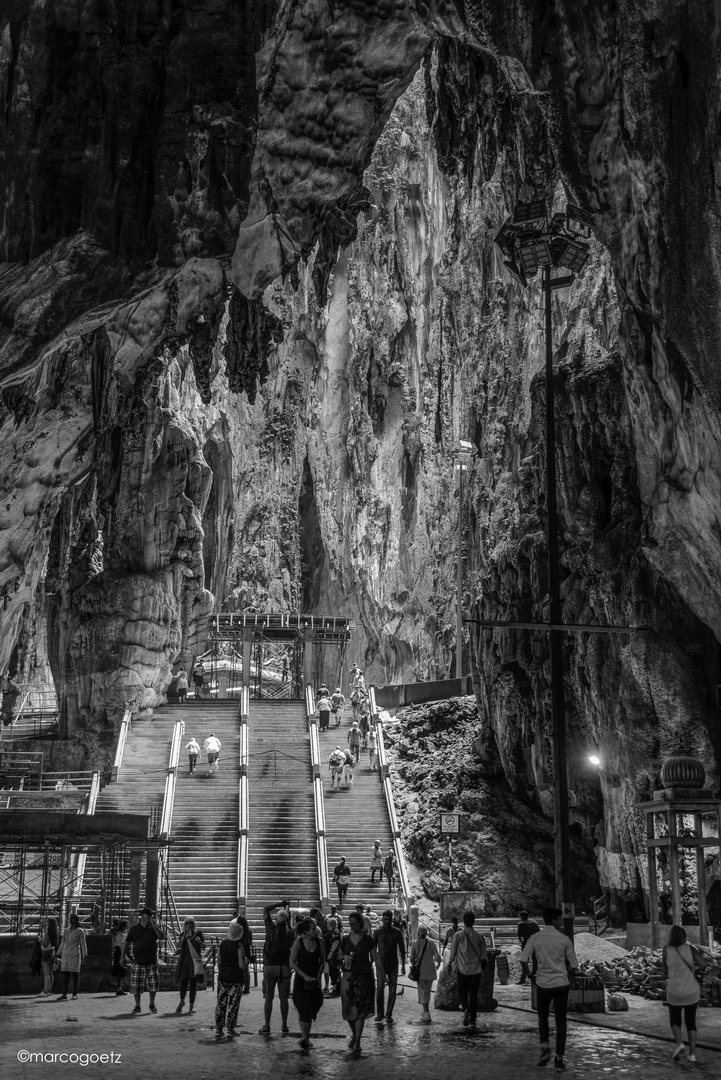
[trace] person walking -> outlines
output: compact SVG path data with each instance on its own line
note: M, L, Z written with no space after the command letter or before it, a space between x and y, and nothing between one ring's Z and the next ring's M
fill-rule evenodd
M264 918L266 933L263 954L264 965L263 970L264 1020L260 1033L266 1035L270 1034L270 1023L275 993L277 987L281 1016L281 1032L288 1035L288 1013L291 979L290 956L294 941L294 932L290 925L289 901L285 900L274 905L264 906ZM274 922L271 916L273 911L278 911Z
M348 732L347 739L348 747L356 759L358 759L360 752L362 738L360 728L358 722L353 722Z
M395 853L391 845L388 850L383 863L383 868L388 887L388 897L392 895L395 884L396 868L397 867Z
M54 974L54 965L60 941L60 937L56 918L51 917L42 917L38 935L38 943L40 955L40 972L43 978L43 989L36 997L51 997L53 992Z
M141 996L146 987L149 995L149 1011L156 1014L155 997L159 987L159 978L157 958L158 942L166 939L166 934L157 924L155 911L147 906L141 910L139 922L131 927L122 946L121 965L125 966L125 960L128 952L132 952L133 964L130 982L131 993L134 995L135 1005L131 1013L138 1015L141 1011Z
M535 934L540 932L540 927L536 921L529 919L528 911L522 910L519 914L520 921L517 927L517 935L519 939L521 950L523 950L529 938ZM530 977L530 971L528 963L521 961L521 977L516 985L524 985Z
M288 682L290 678L290 671L289 660L287 655L283 655L282 660L281 678L281 682L284 683Z
M178 943L178 959L176 977L179 983L180 999L175 1011L181 1013L185 1004L186 995L189 990L189 1014L193 1014L197 991L198 979L204 977L203 954L205 947L204 935L197 929L194 918L186 918L184 922L184 928Z
M354 770L357 759L353 754L349 747L344 753L344 764L342 774L343 783L346 790L353 786L354 775Z
M324 939L325 953L326 959L324 969L324 993L329 997L338 990L340 977L340 957L339 953L342 934L336 917L331 916L326 919L327 930Z
M371 851L370 860L371 883L375 883L375 874L379 873L379 883L383 881L383 854L381 848L381 841L375 840Z
M179 703L184 703L186 702L189 683L187 671L181 667L176 676L176 686L178 699Z
M298 1014L301 1033L300 1047L306 1050L311 1047L310 1036L311 1026L323 1004L323 995L321 987L321 976L323 972L325 954L322 938L318 935L315 921L311 918L306 918L299 924L297 937L293 945L290 957L290 966L295 973L293 992L293 1002Z
M321 732L329 730L329 726L331 709L331 700L326 692L319 697L317 705L319 720L319 729Z
M123 989L123 981L126 975L126 969L121 963L121 959L124 943L127 937L128 919L114 919L111 925L111 939L112 961L111 974L116 981L116 996L127 996L127 991Z
M353 721L357 721L359 719L360 711L360 706L361 696L360 691L356 688L354 688L351 693L350 698L350 702L352 709L352 717Z
M237 1018L240 1006L245 978L245 951L242 943L243 926L235 920L228 927L227 937L220 943L218 962L218 980L215 1016L215 1038L223 1038L227 1026L227 1035L232 1038L237 1034L236 1029Z
M79 916L73 912L69 917L69 925L64 934L56 953L55 966L59 961L63 979L63 990L57 1001L67 1000L69 987L72 979L72 1000L76 1000L78 996L79 974L83 962L87 957L87 945L85 931L80 927Z
M541 1066L547 1065L551 1056L549 1037L549 1019L551 1003L554 1007L556 1026L555 1069L559 1073L567 1069L564 1061L567 1027L567 1006L570 987L570 979L575 973L578 964L571 940L563 933L563 914L560 908L548 908L543 910L544 928L529 938L521 954L521 962L529 963L534 955L537 963L536 984L536 997L539 1033L541 1045L541 1056L537 1064Z
M222 743L212 732L209 737L205 740L204 746L207 756L209 770L206 776L211 776L219 770L219 756Z
M475 914L469 910L463 913L463 926L454 936L451 948L451 962L456 963L456 974L459 1000L464 1011L463 1025L476 1028L477 1002L482 972L487 968L487 950L485 937L473 929Z
M453 916L451 925L446 932L443 945L444 949L452 944L452 940L459 929L459 920L457 916Z
M344 774L346 761L346 755L344 750L338 744L329 757L328 763L331 774L331 783L330 790L340 790L340 784Z
M389 909L383 912L381 926L372 933L376 957L376 972L377 978L375 1023L381 1023L385 1020L389 1024L393 1023L393 1011L397 994L399 959L400 954L401 974L405 974L406 949L403 934L393 926L393 912ZM387 1004L384 1010L385 985L389 988Z
M429 1007L432 986L437 974L437 970L441 962L441 956L435 943L428 935L428 928L424 925L419 925L416 940L412 946L410 956L411 969L416 968L417 972L417 989L418 1001L421 1006L423 1022L430 1023L432 1018L430 1014Z
M377 768L377 763L378 745L377 734L375 730L371 728L368 733L367 740L367 746L369 758L369 769L374 772Z
M682 1037L682 1013L686 1026L688 1042L687 1060L692 1064L696 1063L696 1044L697 1038L696 1013L700 996L699 984L696 978L696 969L704 970L706 963L705 959L698 949L687 942L686 930L678 925L672 925L668 942L663 948L662 953L663 972L667 979L666 1002L669 1009L669 1020L676 1047L672 1055L672 1060L678 1060L686 1051Z
M340 726L341 721L346 702L345 698L341 691L340 687L337 687L330 700L331 704L331 712L334 716L336 720L336 726Z
M339 862L335 867L333 873L333 879L337 889L339 900L339 908L342 912L344 902L350 882L351 870L347 864L344 856L341 856Z
M203 692L205 672L205 666L201 658L196 663L193 669L193 680L195 691L195 696L196 700L201 698L203 696Z
M365 932L361 915L354 909L349 916L349 933L342 939L340 948L343 973L341 980L341 999L343 1019L348 1023L351 1031L349 1046L358 1054L361 1050L361 1040L366 1019L373 1015L375 991L373 967L377 960L377 955L372 937Z
M185 747L188 753L189 765L189 774L192 775L196 769L198 758L200 754L200 747L196 739L192 737Z

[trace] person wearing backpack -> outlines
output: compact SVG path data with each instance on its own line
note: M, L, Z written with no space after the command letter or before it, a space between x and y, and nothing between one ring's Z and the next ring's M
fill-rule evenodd
M356 758L349 748L344 752L345 762L343 770L343 782L346 789L350 788L352 786L354 777L354 769L356 762Z
M487 968L487 950L485 937L473 929L475 915L471 910L463 913L463 927L454 936L451 948L451 963L456 963L456 974L459 1000L464 1012L463 1026L476 1027L477 1002L482 972Z
M322 693L318 700L317 706L319 718L319 731L327 731L329 727L331 708L331 701L327 693Z
M328 760L329 768L331 771L331 783L330 790L340 789L340 783L343 776L345 765L345 752L339 745L334 750L330 755Z
M331 697L331 713L335 716L336 722L336 726L340 725L346 702L345 698L339 686Z

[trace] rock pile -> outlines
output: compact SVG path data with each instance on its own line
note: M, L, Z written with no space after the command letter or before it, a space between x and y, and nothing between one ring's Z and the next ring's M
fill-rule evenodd
M653 1000L665 1000L666 984L662 962L662 952L639 946L630 951L588 934L579 934L574 943L578 959L585 975L595 975L601 978L607 991L631 994ZM701 1004L718 1004L721 985L721 950L715 950L713 954L707 951L707 965L701 986Z

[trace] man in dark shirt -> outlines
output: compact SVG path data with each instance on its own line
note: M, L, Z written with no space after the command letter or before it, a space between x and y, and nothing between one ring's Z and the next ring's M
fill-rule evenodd
M351 871L346 862L345 857L342 856L333 871L333 879L337 888L339 899L339 903L338 907L342 911L344 902L350 881Z
M540 926L533 920L529 919L528 911L519 911L519 917L522 921L518 923L517 933L522 951L528 940L532 935L540 932ZM521 961L522 975L517 985L524 985L530 977L530 972L527 962Z
M393 911L385 910L382 915L382 926L372 934L377 956L376 965L377 973L376 1012L375 1023L382 1023L385 1017L386 1023L393 1023L392 1011L396 1002L398 974L398 953L400 952L402 974L405 974L405 962L406 956L404 936L400 930L393 926ZM384 993L386 983L388 987L388 1000L384 1018Z
M155 997L159 987L159 981L157 961L157 946L159 940L165 940L166 935L157 924L155 920L155 912L146 906L140 913L140 921L130 928L122 948L120 966L124 966L126 954L131 947L134 964L130 979L130 988L136 1001L132 1013L141 1013L141 996L146 984L149 994L149 1011L156 1014Z
M288 1034L288 1012L291 978L290 955L294 939L294 933L290 924L289 901L285 900L277 904L264 907L264 916L266 935L263 954L264 960L263 988L264 998L264 1025L260 1030L260 1034L269 1034L276 985L278 989L283 1034ZM274 922L270 914L280 908Z

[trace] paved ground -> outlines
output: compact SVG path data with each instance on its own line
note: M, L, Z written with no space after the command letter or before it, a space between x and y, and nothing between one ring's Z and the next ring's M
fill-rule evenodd
M408 985L398 1002L394 1027L367 1024L362 1055L357 1059L349 1052L338 999L327 999L312 1033L313 1049L301 1052L296 1017L291 1005L291 1037L280 1036L277 1003L270 1040L259 1035L263 1002L258 988L243 998L239 1020L240 1038L218 1042L213 1035L214 993L200 993L197 1015L174 1014L177 997L172 992L158 994L158 1015L149 1014L145 995L143 1015L131 1016L132 999L96 994L63 1003L21 996L0 998L0 1075L6 1080L28 1080L32 1077L143 1080L174 1080L187 1077L197 1080L266 1080L332 1080L349 1077L359 1080L533 1080L556 1075L552 1070L538 1071L536 1022L527 988L499 988L498 995L506 1004L493 1013L482 1015L474 1035L460 1025L461 1015L432 1010L433 1024L421 1025L414 986ZM721 1078L721 1010L703 1009L699 1015L700 1040L707 1048L698 1052L698 1065L671 1062L665 1008L637 1001L632 1011L618 1016L587 1017L570 1025L566 1077L593 1080L611 1077L664 1080L697 1074L699 1078ZM78 1060L61 1063L48 1058L47 1054L78 1054ZM116 1060L93 1063L87 1055L115 1055ZM23 1061L24 1052L47 1055L45 1060ZM624 1026L649 1033L640 1035L618 1030Z

